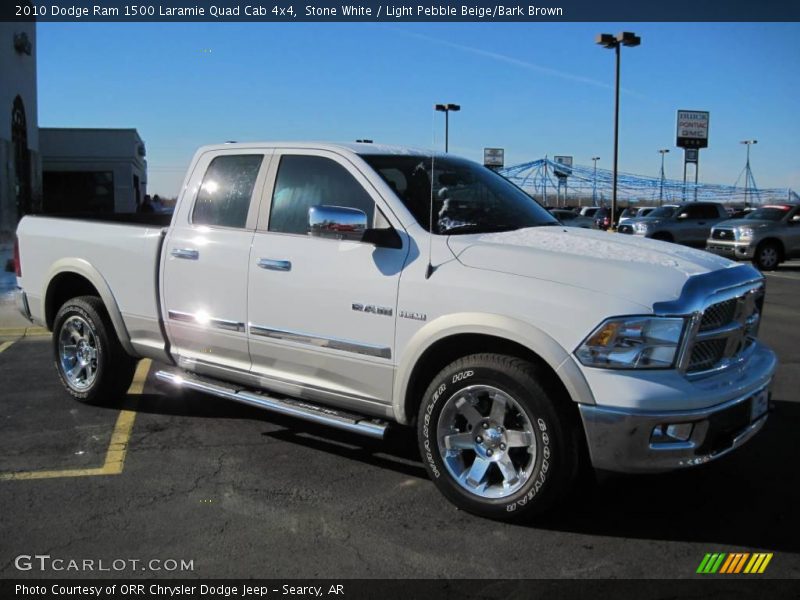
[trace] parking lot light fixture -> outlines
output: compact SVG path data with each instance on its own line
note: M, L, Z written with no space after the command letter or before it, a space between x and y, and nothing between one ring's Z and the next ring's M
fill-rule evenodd
M615 49L615 55L616 72L615 81L615 104L614 139L613 175L610 223L609 227L613 230L616 226L617 190L618 166L619 110L620 72L620 47L625 46L632 47L640 45L641 41L640 37L631 32L622 32L614 36L611 34L603 33L596 36L596 43L608 49Z
M663 203L663 195L665 180L665 173L664 164L665 154L670 152L670 150L665 148L666 149L659 149L658 152L660 153L661 157L660 182L659 205L660 207Z
M449 112L457 112L461 110L461 106L457 104L448 103L446 104L435 104L435 110L439 112L444 112L446 121L445 130L445 152L447 153L449 150Z
M594 156L590 159L593 161L594 169L593 180L592 205L595 206L597 205L596 198L597 173L597 162L601 158L598 156Z

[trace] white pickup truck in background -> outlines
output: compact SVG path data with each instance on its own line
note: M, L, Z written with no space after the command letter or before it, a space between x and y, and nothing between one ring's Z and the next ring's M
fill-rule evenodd
M765 281L756 269L701 251L652 240L565 227L523 192L492 171L460 158L372 144L252 143L202 147L188 170L171 223L157 215L89 219L28 216L19 224L17 260L19 309L30 319L52 330L55 367L69 394L87 402L105 402L128 389L137 359L146 357L166 363L156 377L173 384L380 438L391 423L416 426L422 460L440 491L459 507L490 518L515 518L541 512L569 491L583 460L599 469L626 472L654 472L701 464L737 449L764 425L776 356L757 339Z

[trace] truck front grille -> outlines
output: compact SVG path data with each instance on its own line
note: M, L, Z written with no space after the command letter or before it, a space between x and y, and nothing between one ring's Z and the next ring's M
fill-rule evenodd
M705 341L697 342L694 346L691 353L688 369L689 372L704 371L713 368L723 357L727 343L727 339L715 339Z
M708 306L703 312L693 340L690 341L690 350L686 368L687 373L697 374L715 369L735 360L751 345L757 333L763 303L764 287L760 285L740 295Z
M735 237L733 229L717 228L712 229L712 239L727 240L733 241Z
M734 318L739 298L734 298L729 300L712 305L705 310L699 328L701 332L721 327L731 322Z

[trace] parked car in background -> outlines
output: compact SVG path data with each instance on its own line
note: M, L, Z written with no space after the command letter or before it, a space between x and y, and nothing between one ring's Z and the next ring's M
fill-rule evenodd
M620 213L619 217L618 224L621 224L633 218L645 216L654 210L655 207L628 207Z
M583 207L580 211L580 215L587 217L594 218L598 210L601 208L592 206L590 207Z
M735 260L751 260L761 270L772 270L785 260L800 257L800 204L792 203L763 206L749 212L743 217L724 221L713 227L705 248L711 252Z
M602 207L595 213L594 218L595 228L605 231L611 226L611 211L609 207ZM622 211L618 207L616 215L616 220L618 224Z
M570 227L577 227L590 229L595 228L594 222L592 218L580 215L573 211L568 209L551 209L550 211L563 225Z
M631 219L619 226L618 231L624 234L629 234L682 244L695 247L705 247L706 241L710 234L711 227L727 218L727 213L722 205L714 202L689 202L681 204L664 206L655 209L646 216Z

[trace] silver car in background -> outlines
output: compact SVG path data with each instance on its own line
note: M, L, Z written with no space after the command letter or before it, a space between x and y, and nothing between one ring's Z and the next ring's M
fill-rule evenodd
M682 204L662 206L652 211L645 217L632 218L618 227L618 233L635 235L702 248L706 245L712 226L728 218L724 207L720 204L712 202L688 202Z
M726 220L714 226L706 243L706 250L734 260L751 260L762 271L775 269L780 263L788 259L800 257L800 203L786 203L761 206L740 218Z
M594 220L591 217L578 214L571 210L563 209L551 209L550 213L564 225L570 227L575 227L591 229L595 228Z

